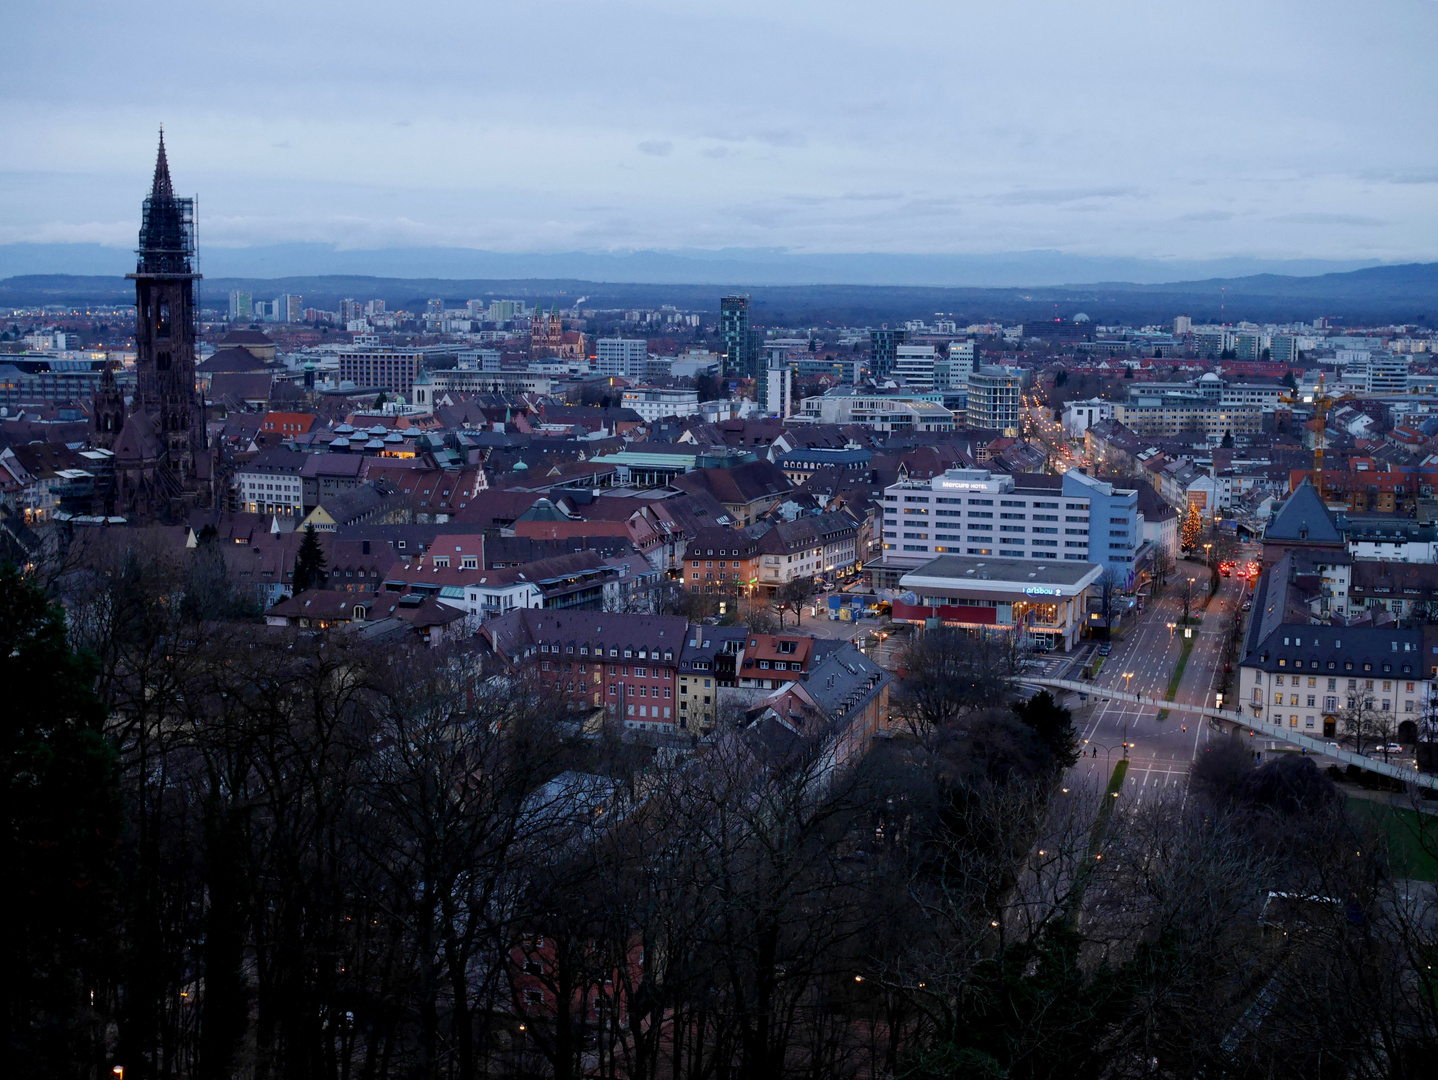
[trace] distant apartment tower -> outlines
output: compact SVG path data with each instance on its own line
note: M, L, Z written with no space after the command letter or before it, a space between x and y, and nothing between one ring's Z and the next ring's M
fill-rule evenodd
M881 329L870 331L871 345L870 374L876 379L886 379L894 376L898 347L906 342L906 331L902 329Z
M786 418L793 415L793 389L794 367L779 350L771 350L763 379L757 380L756 393L761 412L781 418Z
M386 314L386 302L382 299L373 299L365 303L365 315L370 316L382 316Z
M720 321L719 328L725 373L730 376L748 378L758 375L758 346L757 335L750 326L750 298L747 294L722 297L720 303Z
M252 294L242 291L232 291L229 296L229 321L250 321L254 316L253 299Z
M1293 335L1280 335L1272 336L1270 347L1272 360L1289 364L1295 364L1299 361L1298 338Z
M647 340L641 339L608 338L596 340L595 374L613 377L635 377L643 375L648 357Z
M1190 316L1186 315L1175 316L1173 332L1175 336L1184 336L1192 333L1192 320Z
M1010 370L995 366L983 366L969 377L967 408L969 426L998 429L1005 435L1018 436L1022 377Z
M1261 359L1265 345L1265 335L1257 331L1238 331L1232 335L1233 339L1231 346L1238 360L1245 361L1255 361Z
M949 380L948 389L953 390L966 389L975 367L976 351L974 341L950 341L948 348L948 370Z
M364 318L363 305L352 298L346 298L340 301L338 308L338 320L341 325L346 325L352 321Z
M274 301L272 308L272 319L278 322L295 323L303 321L303 296L296 294L283 294Z
M497 323L509 322L526 314L526 308L523 301L509 300L494 300L489 304L488 313L488 319Z
M444 312L444 302L442 298L435 298L427 301L426 308L426 315L433 317L442 317Z

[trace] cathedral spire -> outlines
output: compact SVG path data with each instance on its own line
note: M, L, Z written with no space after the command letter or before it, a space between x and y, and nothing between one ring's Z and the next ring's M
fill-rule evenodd
M143 273L190 273L194 247L193 224L193 199L176 197L172 184L163 133L161 128L151 193L145 198L139 242L140 261L136 271Z
M159 136L159 145L152 187L151 198L172 198L174 194L168 165L163 135L163 127L161 126Z

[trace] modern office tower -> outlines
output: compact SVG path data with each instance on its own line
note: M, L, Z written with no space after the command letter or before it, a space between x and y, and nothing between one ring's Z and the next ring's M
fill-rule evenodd
M614 377L636 377L643 374L648 356L647 339L608 338L596 340L595 374Z
M1019 435L1019 419L1022 377L1013 371L997 366L983 366L969 376L967 404L969 426L999 429L1004 435L1015 436Z
M252 319L254 315L252 294L241 291L232 291L229 296L229 321L247 321Z
M1369 392L1377 394L1406 394L1408 390L1408 377L1411 360L1411 355L1385 351L1374 351L1369 358Z
M906 331L901 329L870 330L871 347L870 372L875 379L885 379L893 377L898 347L906 341Z
M948 389L947 362L934 345L919 345L901 344L896 347L891 374L908 388L921 390Z
M719 327L725 374L734 377L751 378L758 374L758 357L756 337L750 326L750 298L747 294L721 297Z

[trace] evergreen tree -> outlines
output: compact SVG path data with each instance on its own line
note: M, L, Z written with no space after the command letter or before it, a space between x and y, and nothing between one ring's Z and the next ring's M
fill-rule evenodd
M1037 735L1061 767L1067 768L1073 765L1078 757L1078 736L1073 724L1071 711L1067 707L1061 706L1050 691L1043 690L1027 700L1013 705L1013 709L1018 718Z
M63 612L11 564L0 568L0 683L5 689L7 708L0 713L0 763L4 804L0 854L10 882L0 995L0 1035L7 1050L7 1074L21 1076L80 1076L86 1056L98 1038L88 993L107 984L114 950L115 846L120 830L117 759L102 730L105 712L94 691L96 666L92 657L75 653L68 643Z
M1196 504L1190 504L1189 508L1182 527L1181 546L1186 550L1191 550L1196 547L1202 537L1202 522L1200 513Z
M310 589L323 589L328 581L325 557L313 525L308 525L297 555L293 571L293 591L295 595Z

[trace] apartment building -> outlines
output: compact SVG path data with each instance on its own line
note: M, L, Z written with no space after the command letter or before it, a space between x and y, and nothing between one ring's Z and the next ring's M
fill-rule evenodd
M282 515L297 518L303 516L304 507L302 473L310 455L284 449L272 449L263 452L236 469L233 481L236 505L241 512Z
M424 368L424 354L419 351L408 351L379 347L345 348L338 353L339 377L342 384L347 382L357 387L369 389L382 389L389 392L408 394L416 378Z
M802 399L798 413L799 418L817 423L845 425L850 424L863 425L882 432L933 432L952 431L956 426L955 413L942 405L942 393L880 394L851 387L841 387L822 395Z
M1263 409L1256 405L1240 405L1228 407L1195 394L1137 396L1128 401L1114 404L1113 419L1141 437L1201 433L1216 442L1226 435L1257 435L1262 429Z
M1023 380L1021 375L1011 370L995 366L984 366L973 372L968 379L967 414L969 427L998 428L1005 436L1019 435L1019 417Z
M485 623L481 633L493 651L511 670L531 672L578 710L603 709L610 718L622 722L626 728L659 733L676 732L675 696L680 658L689 624L683 617L673 616L526 609L513 611Z
M1427 660L1434 628L1400 629L1396 627L1311 625L1296 593L1299 583L1276 566L1260 578L1239 672L1239 705L1257 726L1334 738L1344 715L1357 709L1370 712L1400 740L1416 741L1418 723L1432 701L1434 666Z
M595 341L596 351L593 369L594 373L605 376L622 377L638 377L644 374L648 357L647 339L600 338Z
M668 417L687 417L699 413L699 399L697 389L637 388L624 391L622 401L623 407L634 410L645 422L652 422Z

